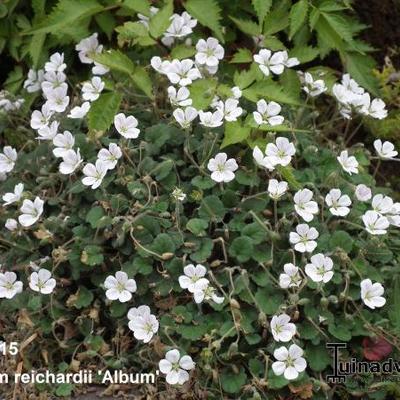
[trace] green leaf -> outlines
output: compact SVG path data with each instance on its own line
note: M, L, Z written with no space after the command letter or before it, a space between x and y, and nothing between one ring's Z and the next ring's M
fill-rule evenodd
M122 100L122 95L114 91L115 92L109 93L102 93L98 99L92 103L91 107L88 113L88 127L91 132L99 133L103 133L109 128L113 121L115 115L119 109L120 104Z
M352 249L353 245L353 241L354 242L352 238L347 232L343 231L335 231L332 235L330 241L330 245L332 248L332 250L337 247L338 247L344 250L345 252L350 253Z
M310 344L308 344L306 348L307 360L312 370L318 372L323 371L326 367L330 365L332 361L332 359L328 350L324 345L315 346Z
M262 26L264 20L266 15L267 15L272 5L272 0L252 0L252 4L256 12L257 18L258 16L259 24Z
M137 67L136 67L131 77L134 82L138 88L150 98L152 99L154 97L153 94L152 82L150 77L148 73L144 67L139 66Z
M183 338L194 341L197 340L201 339L203 335L207 333L208 329L207 324L203 323L204 324L194 325L181 325L176 328L177 333L179 333Z
M255 295L256 300L258 305L263 312L268 315L273 315L278 309L282 303L284 299L284 297L281 291L275 290L270 286L266 286L258 289Z
M251 257L253 253L253 242L251 238L247 236L242 236L234 239L229 248L229 253L231 256L236 258L239 262L243 262L248 261Z
M93 55L92 58L97 62L98 62L114 71L122 72L128 75L132 74L135 68L133 63L130 58L118 50L112 50L114 49L97 54Z
M225 208L221 200L215 195L204 197L198 212L200 217L217 221L221 221L225 214Z
M180 44L180 45L175 46L171 51L170 55L172 59L179 59L179 60L192 57L196 54L196 48L192 46L188 46L184 44Z
M84 286L80 286L75 296L76 296L76 300L74 301L74 305L77 309L81 309L89 306L93 300L94 296L92 292L85 287Z
M104 257L102 253L102 249L100 246L94 245L87 245L89 246L85 246L84 250L81 255L81 262L86 265L93 266L102 264L104 260Z
M198 236L205 236L206 232L205 231L208 227L208 222L202 219L197 218L193 218L188 221L186 225L186 228L195 235Z
M124 0L123 5L124 7L128 8L133 11L140 13L147 16L150 16L150 2L147 0Z
M132 45L138 44L141 46L151 46L156 44L156 41L150 37L149 32L146 27L142 24L138 22L134 22L128 21L114 29L118 34L118 43L121 47L127 40Z
M221 149L227 146L232 144L239 143L247 139L250 134L251 129L247 126L242 126L238 120L234 122L227 122L225 125L224 137L223 141L221 145Z
M338 324L330 323L328 326L328 331L336 338L346 342L350 340L352 336L349 329L348 328L345 324Z
M315 59L319 54L319 49L315 47L309 46L299 46L291 49L289 53L290 57L297 57L301 64L302 63L306 63L311 61Z
M184 5L185 8L190 15L195 18L203 25L211 29L219 40L224 44L224 37L220 23L221 15L221 9L218 3L214 0L188 0Z
M167 29L171 23L170 18L173 13L173 0L167 0L165 6L161 9L150 19L149 26L149 32L153 38L159 38L163 34L164 34Z
M192 106L199 110L203 110L209 107L215 95L216 91L217 82L212 79L201 79L193 82L189 89L190 91L190 97L193 101Z
M73 392L74 387L73 384L67 383L62 383L58 385L55 393L57 396L64 397L70 397Z
M243 96L251 101L255 102L262 98L275 101L275 102L288 104L293 105L301 105L300 98L290 93L287 93L282 85L270 80L263 81L257 82L247 89L243 90Z
M79 0L60 0L52 10L50 14L43 19L40 23L36 25L31 29L27 30L22 34L47 33L59 33L65 28L77 25L83 19L102 11L103 7L95 0L87 0L83 1Z
M169 235L165 233L160 233L162 234L157 235L151 246L151 250L161 255L165 253L174 253L176 249L176 248L175 244Z
M289 38L292 38L294 36L304 23L307 16L308 10L308 0L301 0L292 6L289 16L290 24L290 33Z
M236 373L230 369L226 369L222 372L221 377L221 382L223 390L228 393L232 394L240 392L242 388L245 384L247 380L247 376L243 368L240 368L239 372Z
M245 48L240 48L233 56L230 62L231 63L249 63L253 61L253 56L250 50L249 50Z
M98 206L90 209L89 213L86 215L86 219L85 220L90 223L91 227L95 229L97 226L98 221L105 215L102 207Z
M229 18L230 18L241 31L250 36L258 36L261 32L259 25L258 25L254 22L250 20L241 19L230 16Z
M272 35L285 29L289 24L289 9L291 5L291 1L287 0L281 0L278 2L274 2L274 8L268 14L265 19L264 24L264 31L263 33L265 36Z

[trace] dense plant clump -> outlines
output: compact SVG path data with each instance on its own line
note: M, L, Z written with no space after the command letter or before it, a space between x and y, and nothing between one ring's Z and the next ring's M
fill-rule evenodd
M327 342L347 342L341 357L379 360L399 350L399 296L398 265L400 205L390 187L380 185L376 178L382 163L398 163L396 145L384 140L351 145L361 124L384 120L388 112L370 70L369 47L354 36L364 27L349 16L346 1L270 1L234 2L231 15L221 18L221 8L227 2L189 0L175 10L171 1L152 5L144 0L85 2L61 0L49 11L44 2L34 1L32 22L16 13L23 35L10 54L19 59L29 58L33 65L24 76L19 66L11 73L0 99L1 129L6 140L0 150L1 208L0 332L6 342L18 341L25 352L18 367L27 370L43 368L61 372L103 368L161 372L156 384L139 388L142 394L164 399L185 393L193 398L320 398L369 394L377 400L397 391L395 382L379 384L379 375L358 376L339 385L326 382L333 365ZM45 385L31 386L25 391L67 397L81 389L71 384ZM319 64L332 49L339 54L346 70L342 73ZM10 368L19 360L6 355Z

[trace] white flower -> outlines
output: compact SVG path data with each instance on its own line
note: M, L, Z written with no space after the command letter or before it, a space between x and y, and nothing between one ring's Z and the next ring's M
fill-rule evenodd
M191 84L195 80L202 77L199 71L194 65L194 62L189 59L180 60L174 59L168 67L167 72L167 76L172 84L177 84L180 86L187 86Z
M136 139L139 135L140 131L137 127L138 123L137 119L133 116L126 117L123 113L120 113L114 116L114 125L119 134L121 134L124 138L129 139Z
M358 174L358 167L359 163L358 162L354 156L349 156L347 150L345 150L341 152L339 157L337 157L337 159L341 165L344 170L351 175L353 173Z
M331 189L329 193L325 196L325 201L331 213L336 216L346 216L350 212L351 198L347 195L342 195L340 189Z
M253 116L255 121L258 125L264 124L268 124L272 126L279 125L283 123L284 117L278 114L281 112L281 106L277 103L273 101L269 103L262 99L257 102L257 111L253 112Z
M90 108L90 102L88 101L84 102L83 102L81 106L76 106L70 110L70 112L67 117L73 119L80 119L82 118L89 112Z
M182 38L192 33L193 31L192 29L196 26L197 20L192 18L187 12L184 12L180 15L174 13L171 17L171 23L164 34L162 38L162 43L167 46L171 46L174 42L175 38Z
M64 131L62 134L58 134L54 137L53 142L55 149L53 149L53 153L55 157L63 158L67 152L73 148L75 141L75 140L72 134L68 131Z
M203 265L199 264L198 263L195 267L192 263L184 267L184 275L182 275L178 278L181 289L188 289L190 293L194 293L195 286L196 282L205 276L207 271Z
M184 109L178 108L174 110L173 115L175 119L179 124L181 127L185 129L190 127L192 121L197 117L198 113L196 109L192 107L189 106Z
M94 59L90 58L97 53L101 53L103 46L99 44L97 37L98 37L98 33L94 33L88 37L83 39L75 46L75 50L79 52L78 55L81 62L85 64L92 64Z
M372 202L372 206L373 210L380 214L386 214L390 212L393 206L393 201L391 197L382 195L383 194L378 194L373 197Z
M48 294L52 293L56 285L56 280L52 276L51 272L46 269L39 269L39 272L33 272L30 276L29 281L29 285L31 289L37 292L44 294Z
M97 76L94 76L91 80L90 82L86 82L83 84L82 91L82 96L84 100L90 101L94 101L99 98L100 94L103 90L105 85L101 78Z
M50 109L48 102L47 104L47 102L42 106L41 111L37 110L33 111L31 118L30 124L33 129L37 130L41 129L45 127L49 124L51 116L55 113Z
M18 218L19 223L24 227L28 227L32 225L37 222L43 212L44 201L37 196L33 202L31 200L25 199L20 209L21 214Z
M8 173L12 171L15 165L17 158L17 151L13 148L10 146L5 146L3 149L3 153L0 153L0 173Z
M310 222L314 218L314 214L318 214L318 205L316 201L312 201L313 193L310 189L303 189L296 192L294 196L294 203L295 210L306 222Z
M111 300L118 300L121 302L125 302L129 301L132 297L132 293L136 292L137 288L136 281L133 279L129 279L127 274L122 271L117 271L114 276L111 275L107 277L104 283L105 288L107 289L106 294L107 298Z
M363 184L359 184L355 189L355 195L358 200L364 202L370 200L372 197L372 192L370 188Z
M243 113L243 109L242 108L238 106L239 102L237 99L232 98L228 98L225 102L221 101L217 102L216 109L220 111L223 115L226 121L236 121L239 116Z
M279 279L279 284L282 289L286 289L290 287L299 287L302 281L301 277L299 273L299 268L295 266L295 265L291 263L288 263L284 265L284 273L280 274Z
M394 203L390 211L386 216L386 217L391 225L398 227L400 227L400 203L398 202L396 203Z
M186 195L183 191L183 190L177 187L175 187L171 194L172 197L177 201L184 201L186 199Z
M253 150L253 157L257 163L258 165L262 166L267 169L271 171L275 169L275 168L271 161L270 157L266 156L260 149L258 146L255 146Z
M142 24L147 28L149 28L149 23L150 19L148 16L138 13L137 16L139 19L139 21L138 22ZM151 17L158 13L159 9L159 8L152 6L151 6L149 10L150 12L150 17Z
M286 51L279 51L275 53L272 53L271 50L265 49L261 49L259 53L253 56L254 61L259 64L260 70L267 76L271 73L279 75L283 73L285 67L289 68L299 64L298 58L288 58L288 55Z
M299 73L301 81L302 81L303 85L303 90L312 97L318 96L319 95L327 90L325 83L322 79L314 80L312 75L308 72L307 72L303 74Z
M217 66L220 60L222 60L224 56L224 49L219 43L217 39L210 36L207 40L201 39L197 42L196 47L197 52L195 56L196 62L201 65L206 65L211 67L213 66Z
M159 323L155 315L151 314L150 308L146 305L142 305L137 308L131 308L128 313L127 316L129 320L128 326L130 330L132 330L136 339L141 340L145 343L148 343L152 338L154 334L158 331L159 327Z
M227 159L227 153L218 153L215 157L209 160L207 167L211 172L211 177L214 181L219 182L228 182L232 181L235 177L234 171L238 170L238 166L235 159L231 158L232 159Z
M47 93L47 103L50 110L55 112L60 113L65 111L69 103L69 97L66 92L65 88L61 87L52 90L48 92Z
M66 93L68 89L68 85L65 83L66 77L66 75L62 72L46 72L44 75L44 79L42 83L41 82L41 86L45 98L48 98L49 93L51 93L54 89L58 88L62 88L65 92Z
M59 166L59 170L61 174L63 174L68 175L73 173L76 169L82 162L83 161L80 155L80 151L79 149L75 152L74 150L70 149L65 152L62 157L63 159Z
M320 282L327 283L332 279L333 275L333 262L331 258L320 253L311 256L311 262L305 266L305 271L308 276L315 282Z
M224 297L217 296L215 289L211 286L209 281L205 278L200 278L202 279L197 280L194 286L193 295L194 295L194 299L196 303L202 303L200 302L211 300L218 304L220 304L224 301Z
M91 186L92 189L95 189L99 187L108 170L107 165L104 161L100 160L96 160L95 165L91 163L86 164L83 169L83 172L85 176L82 180L82 183L87 186Z
M95 61L94 64L94 66L92 68L92 74L95 75L103 75L110 71L110 69L104 65L99 63Z
M271 198L275 200L277 200L281 197L287 192L288 188L288 183L285 181L278 182L276 179L270 179L269 181L268 188L268 192Z
M351 93L360 95L364 93L364 89L360 86L359 85L355 80L351 78L349 74L344 74L342 77L342 84L346 90L350 91Z
M13 272L3 272L5 273L0 273L0 298L4 298L9 299L13 298L16 294L21 293L23 289L23 285L21 281L17 281L17 275Z
M297 378L300 372L302 372L306 369L307 365L306 360L302 357L303 351L298 345L292 344L288 349L283 346L279 348L274 351L274 356L277 361L272 364L272 368L275 374L279 376L283 374L287 380L292 380Z
M236 87L232 87L231 90L233 97L233 98L237 99L241 98L242 94L242 92L238 86L234 86Z
M38 132L37 130L39 136L36 137L36 139L41 140L53 140L58 133L59 122L58 121L54 121L49 125L47 125L42 128L38 129Z
M150 61L150 63L153 69L162 74L165 75L167 74L171 63L170 61L166 60L163 61L160 57L156 56L153 56Z
M26 80L24 82L23 87L30 93L36 92L40 90L41 88L41 84L43 80L44 71L40 69L40 70L36 71L32 69L31 68L28 72L28 76Z
M181 385L189 380L189 373L187 372L195 368L195 364L190 356L186 355L181 357L179 350L174 349L167 352L164 359L160 360L159 364L159 368L162 373L166 375L166 382L172 385L177 384Z
M387 233L387 228L388 228L390 224L387 218L374 211L369 210L362 217L363 222L368 232L374 235L382 235Z
M268 143L266 149L266 156L269 157L270 161L274 166L277 165L287 166L291 161L292 156L295 154L296 150L294 144L290 142L287 138L283 137L278 137L274 143Z
M199 113L200 124L206 127L210 127L211 128L220 126L223 124L223 120L224 116L220 110L217 110L213 112L205 112L200 110Z
M361 298L365 305L372 309L382 307L386 304L386 299L382 296L384 293L384 287L378 282L374 283L369 279L365 279L360 282L361 292Z
M18 223L15 219L11 218L6 219L5 228L9 230L9 231L13 231L17 229L18 225Z
M319 235L318 231L313 227L310 228L308 224L299 224L296 228L296 232L290 232L290 236L289 239L290 243L295 245L294 247L296 251L298 251L302 253L307 252L312 253L317 246L317 242L314 240L317 239Z
M181 87L177 90L174 86L169 86L167 90L168 91L168 95L171 105L175 106L176 107L183 107L190 106L192 103L192 99L190 99L190 91L186 88L188 87Z
M56 52L50 57L50 61L46 62L44 67L46 72L63 72L66 67L66 65L64 62L64 55L65 54Z
M109 148L108 150L103 148L99 151L98 155L98 159L103 161L105 163L106 167L106 168L111 170L114 169L118 161L118 159L122 157L122 152L120 148L117 144L113 143L110 143Z
M368 115L374 118L378 119L382 119L386 118L388 113L386 109L385 108L386 106L383 100L379 99L373 99L368 109Z
M4 206L6 206L15 202L18 202L21 198L24 188L24 184L22 183L20 183L14 186L14 192L9 192L3 195L2 198L5 203L4 202Z
M379 139L378 139L374 141L374 147L379 157L383 158L384 159L391 159L397 156L398 154L399 153L395 150L394 144L388 141L383 142Z
M278 341L286 342L290 341L296 333L296 327L294 323L290 323L290 317L286 314L282 314L278 316L276 314L272 319L270 325L272 334L275 341L280 342Z

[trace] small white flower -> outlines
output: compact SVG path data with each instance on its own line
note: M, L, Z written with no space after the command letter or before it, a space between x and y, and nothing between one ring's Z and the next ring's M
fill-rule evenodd
M37 130L41 129L45 127L49 124L50 120L50 119L54 113L50 108L47 102L42 106L41 111L37 110L33 111L31 118L30 125L33 129Z
M381 235L386 234L390 224L387 218L374 211L369 210L362 217L362 219L367 231L373 235Z
M363 95L356 99L353 103L358 109L360 113L364 114L376 119L383 119L387 117L387 113L386 106L383 100L379 99L374 99L371 101L369 93L364 93Z
M187 86L191 84L195 80L201 78L201 75L198 69L194 67L194 63L191 59L178 60L174 59L170 64L167 71L167 76L171 83L175 85L183 86Z
M285 181L278 182L276 179L270 179L269 181L268 188L268 192L271 198L275 200L277 200L280 198L287 192L288 188L288 183Z
M292 380L297 378L299 374L305 370L307 366L306 360L302 357L303 351L298 345L292 344L288 349L283 346L279 348L274 351L274 356L277 361L272 364L272 368L275 374L279 376L283 374L287 380Z
M350 210L349 206L351 205L351 198L347 195L342 195L340 189L331 189L329 193L325 196L325 201L331 213L336 216L345 216L349 214Z
M296 333L296 327L294 323L290 323L290 317L286 314L282 314L278 316L276 314L272 319L270 325L272 334L275 341L280 342L278 341L286 342L290 341Z
M219 61L223 59L224 55L224 48L220 45L218 40L210 36L207 40L201 39L197 42L196 47L197 52L195 56L196 63L202 65L206 65L212 67L218 65Z
M36 139L41 140L53 140L58 133L59 122L57 121L53 121L48 125L44 126L44 127L37 130L39 136L36 137Z
M107 168L111 170L114 169L118 161L122 156L122 152L120 148L117 144L113 143L110 143L109 148L108 150L103 148L99 151L98 155L98 159L103 161L106 165Z
M101 53L103 46L99 44L97 37L98 37L98 33L94 33L88 37L83 39L75 46L75 50L78 51L78 55L81 62L85 64L92 64L94 59L90 58L97 53Z
M23 284L21 281L17 281L17 275L13 272L3 272L5 273L0 273L0 298L4 298L9 299L13 298L16 294L21 293L23 289Z
M242 92L238 86L234 86L236 87L232 87L231 90L233 97L233 98L237 99L241 98L242 94Z
M355 194L356 198L360 201L365 202L371 199L372 197L372 192L370 188L363 184L359 184L355 189Z
M260 69L267 77L271 72L274 74L279 75L283 73L285 67L289 68L299 64L299 60L296 58L289 58L286 51L279 51L275 53L272 53L271 50L265 49L261 49L259 53L253 56L254 61L259 64Z
M310 222L314 218L314 214L317 214L319 210L317 202L312 201L313 193L310 189L303 189L296 192L294 196L294 206L297 213L299 215L307 222Z
M192 104L192 100L190 97L190 92L187 87L181 87L177 90L174 86L169 86L167 90L168 92L168 96L171 104L175 107L184 107L189 106Z
M385 159L390 159L395 158L398 154L399 153L395 150L394 144L388 141L383 142L379 139L378 139L374 141L374 147L379 157Z
M215 157L209 160L207 167L211 172L211 179L217 182L228 182L232 181L235 177L234 171L238 170L238 166L235 159L231 158L232 159L227 159L227 153L218 153Z
M41 82L41 87L43 91L44 97L47 98L52 91L58 88L61 88L65 93L66 95L68 88L68 86L66 82L65 84L66 76L63 72L46 72L44 75L44 79L42 83Z
M58 134L54 137L53 142L55 149L53 149L53 153L55 157L62 158L64 157L67 152L73 148L75 141L74 136L69 131L65 131L61 134Z
M92 74L95 75L103 75L109 72L110 70L109 68L104 65L99 63L95 61L94 64L94 66L92 68Z
M373 197L372 202L372 206L373 210L380 214L386 214L390 212L394 204L392 198L388 196L385 196L381 194L378 194Z
M55 112L60 113L65 111L69 103L69 97L66 92L65 88L61 87L52 90L47 93L47 102L46 102L48 105L50 110Z
M32 225L37 222L43 212L44 201L37 196L33 202L31 200L25 199L20 209L21 214L18 218L19 223L24 227L28 227Z
M5 146L3 149L3 153L0 153L0 173L8 173L12 171L15 165L17 158L17 151L13 148L10 146Z
M138 13L137 16L139 19L139 21L138 22L142 24L148 29L149 27L149 23L150 19L148 16ZM151 6L149 10L150 12L150 17L151 17L158 13L159 9L159 8L152 6Z
M63 72L66 67L67 67L65 63L64 62L64 55L65 54L56 52L50 57L50 61L46 62L45 65L45 71L48 72Z
M13 231L17 229L18 225L18 223L15 219L11 218L6 219L5 228L9 230L9 231Z
M66 151L63 155L63 160L60 164L59 166L59 170L61 174L69 175L73 173L82 162L83 161L80 155L80 150L78 149L75 153L75 151L71 149Z
M286 289L290 287L299 287L302 281L301 277L299 273L299 268L295 266L295 265L291 263L288 263L284 265L284 273L280 274L279 279L279 284L282 289Z
M347 150L345 150L341 152L339 157L337 157L337 159L341 165L344 170L351 175L353 173L358 174L358 167L359 163L358 162L354 156L349 156Z
M113 300L118 300L121 302L125 302L129 301L132 297L132 293L136 292L137 288L136 281L133 279L129 279L127 274L122 271L117 271L115 276L109 275L106 279L104 283L106 289L106 295L108 299Z
M332 279L333 275L333 262L331 258L320 253L311 256L311 262L305 266L305 271L308 276L315 282L320 282L327 283Z
M195 364L190 356L186 355L181 357L179 350L174 349L167 352L164 359L160 360L159 364L159 368L162 373L166 375L166 382L172 385L178 384L181 385L189 380L189 371L195 368Z
M317 239L319 235L318 231L313 227L310 228L308 224L299 224L296 228L296 232L290 232L290 237L289 239L290 243L295 245L295 250L302 253L307 252L312 253L317 246L317 242L314 240Z
M224 301L224 297L217 296L215 289L211 286L209 281L205 278L202 278L195 282L193 293L194 299L196 303L202 303L200 302L211 300L218 304L220 304Z
M196 282L205 276L207 271L203 265L199 264L198 263L195 267L192 263L184 267L184 275L181 275L178 279L180 285L182 289L188 289L190 293L194 293L195 286Z
M125 138L130 139L134 139L138 137L140 132L140 131L137 127L138 123L137 119L133 116L129 116L127 117L122 113L120 113L114 116L114 125L119 134L120 134Z
M177 187L175 187L171 194L172 197L177 201L181 201L181 202L185 200L187 196L186 195L183 191L183 190Z
M391 225L398 227L400 227L400 203L398 202L396 203L394 203L390 211L386 216L386 217Z
M278 137L274 143L268 143L266 149L266 156L269 157L270 161L274 166L277 165L287 166L291 161L292 157L296 151L294 144L290 142L287 138L283 137Z
M144 342L144 343L148 343L157 332L159 328L159 323L155 315L151 314L150 308L146 305L142 305L137 308L131 308L128 313L127 316L129 320L128 327L133 333L135 338Z
M220 111L223 115L226 121L233 122L231 121L236 121L239 116L243 113L243 109L242 108L238 106L239 102L237 99L232 98L228 98L225 102L221 101L219 101L216 105L216 109Z
M85 82L82 87L82 96L84 100L90 101L94 101L98 99L100 95L100 94L103 90L105 85L101 78L97 76L94 76L91 80L90 82Z
M46 269L39 269L39 272L34 272L30 275L29 284L30 288L35 291L44 294L48 294L52 293L56 285L56 280L52 276L51 272Z
M210 127L211 128L220 126L223 124L223 120L224 116L220 110L217 110L213 112L205 112L200 110L199 113L200 124L206 127Z
M87 186L91 186L92 190L98 188L101 184L108 170L107 165L104 161L98 159L95 164L89 163L84 166L83 171L85 176L82 180L82 183Z
M382 296L384 293L384 287L378 282L374 283L369 279L365 279L360 282L361 292L361 298L365 305L372 309L382 307L386 304L386 299Z
M258 165L262 166L270 171L274 170L275 168L271 161L271 158L263 153L258 146L255 146L253 150L253 157Z
M67 117L71 119L80 119L82 118L89 112L90 108L90 102L88 101L84 102L83 102L81 106L76 106L73 108L71 110Z
M157 71L159 73L165 75L167 74L171 63L169 62L171 61L165 60L163 61L160 57L156 56L153 56L150 61L150 63L153 69Z
M36 71L32 69L31 68L28 72L28 76L26 80L24 82L23 87L30 93L36 92L40 90L41 88L41 84L43 80L44 71L40 69L40 70Z
M325 83L322 79L314 80L312 75L308 72L302 74L299 73L301 81L302 81L303 85L303 90L312 97L314 97L319 95L327 90Z
M6 206L15 202L18 202L21 198L24 188L24 184L22 183L20 183L14 186L14 192L9 192L3 195L2 198L5 203L4 202L4 206Z
M196 109L192 107L189 106L184 109L178 108L174 110L173 115L175 119L179 124L181 127L185 129L190 127L192 121L197 117L198 113Z
M258 125L267 124L273 126L282 124L284 120L284 117L278 114L281 112L281 106L277 103L273 101L269 103L262 99L257 102L257 111L253 112L253 116L255 121Z

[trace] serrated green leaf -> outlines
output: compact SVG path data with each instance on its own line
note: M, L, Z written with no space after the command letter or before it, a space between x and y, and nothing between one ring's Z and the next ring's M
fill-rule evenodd
M192 57L196 54L196 48L192 46L188 46L184 44L180 44L180 45L175 46L171 51L170 55L172 59L179 59L179 60Z
M140 66L137 66L134 71L131 77L136 86L151 99L154 97L153 92L152 82L150 76L145 68Z
M140 13L147 16L150 16L150 2L147 0L124 0L123 5L124 7L128 8L133 11Z
M202 110L208 108L212 101L214 97L217 84L216 80L210 79L201 79L193 82L189 89L190 91L190 97L193 101L192 106L197 109Z
M306 19L308 11L308 0L300 0L292 6L289 16L290 24L290 33L289 37L292 38L297 32L304 23Z
M151 17L149 24L149 32L153 38L159 38L163 34L164 34L167 29L171 23L170 18L173 13L173 4L172 0L167 0L163 8L158 11L155 15Z
M250 20L236 18L232 16L229 17L241 31L250 36L258 36L261 32L259 25L254 22Z
M135 67L133 63L130 58L118 50L111 50L93 55L93 59L98 62L112 70L121 72L129 75L133 74Z
M260 26L262 26L266 15L267 15L272 5L272 0L252 0L252 4L258 18Z
M240 48L233 56L230 62L233 63L249 63L253 61L253 56L249 49L244 48Z
M227 122L225 125L224 137L223 141L221 145L221 149L227 146L232 144L239 143L246 140L250 134L250 127L246 126L242 126L240 122L236 121L237 122Z

